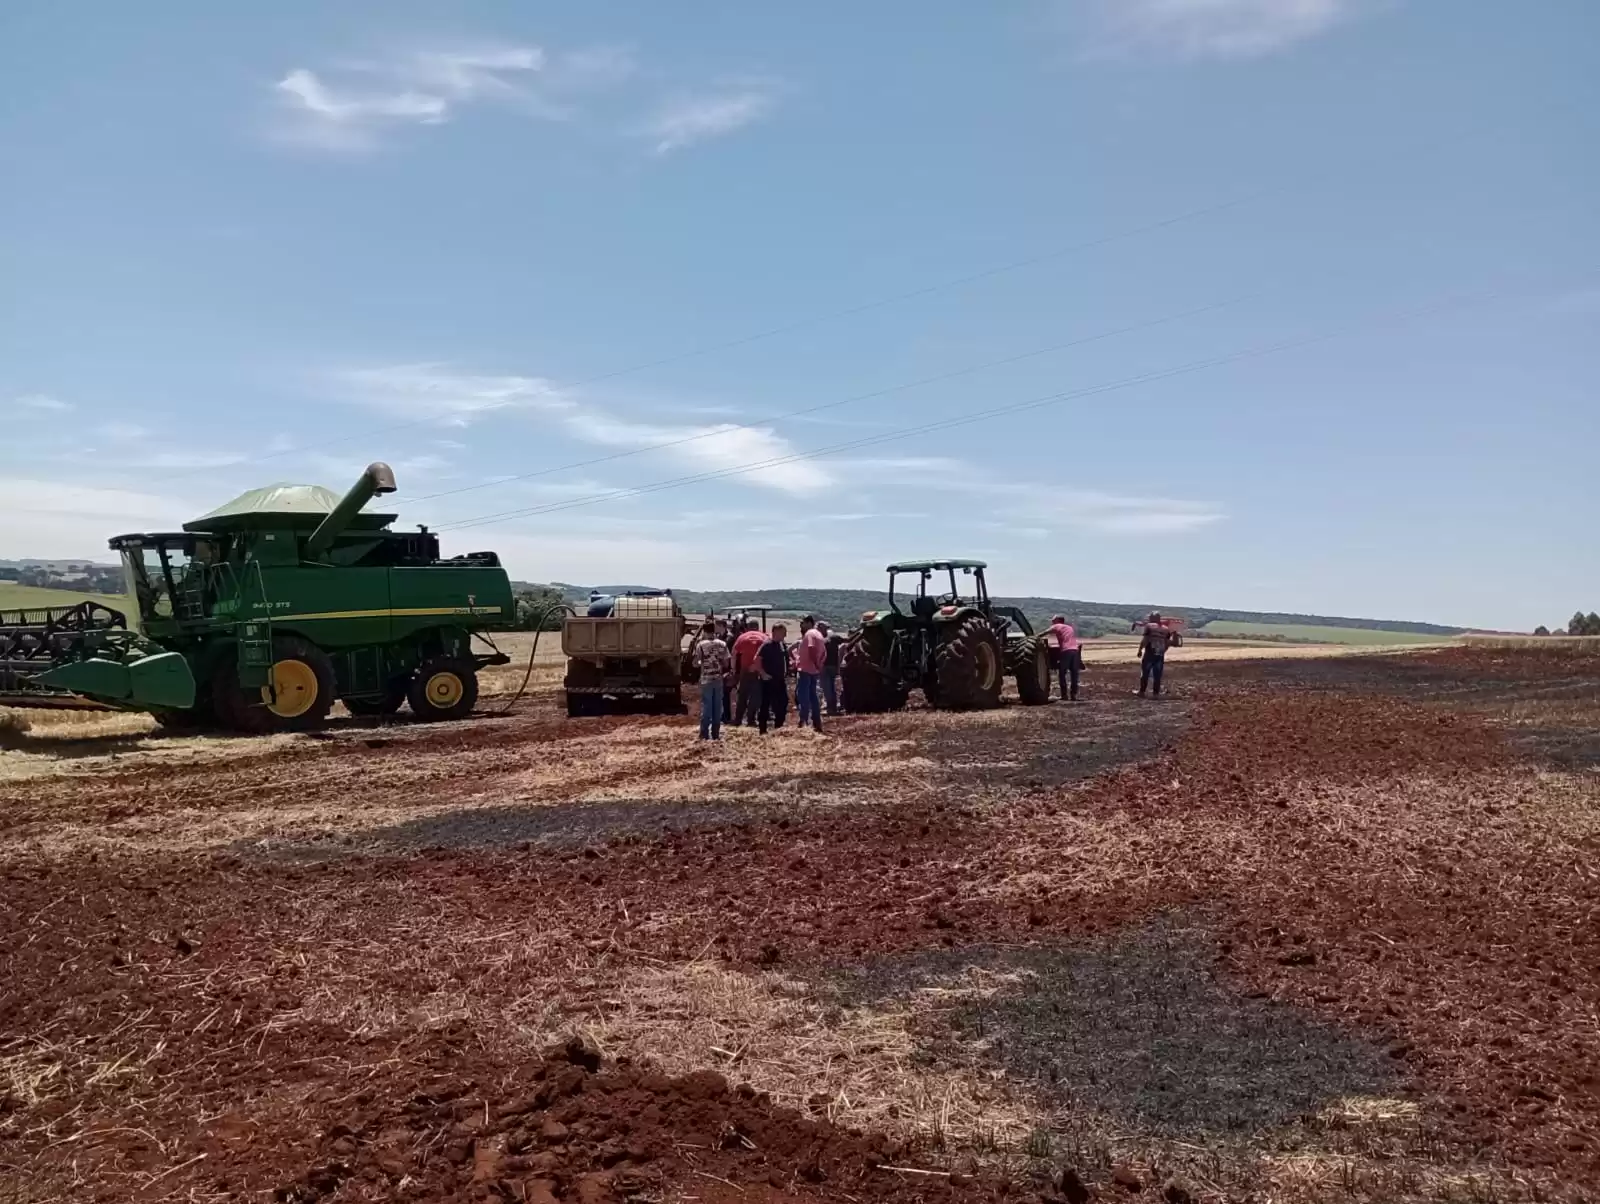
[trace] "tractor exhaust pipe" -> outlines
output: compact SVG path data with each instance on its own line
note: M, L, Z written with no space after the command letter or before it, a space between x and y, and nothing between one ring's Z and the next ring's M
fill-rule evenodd
M372 462L364 471L362 475L307 539L304 557L309 560L322 559L331 548L338 535L342 533L367 502L375 496L395 492L397 487L392 469L384 462Z

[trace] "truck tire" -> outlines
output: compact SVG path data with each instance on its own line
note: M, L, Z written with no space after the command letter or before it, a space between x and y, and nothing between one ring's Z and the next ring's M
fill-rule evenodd
M1048 646L1037 637L1029 637L1016 642L1008 651L1012 662L1007 666L1013 673L1019 698L1024 705L1040 705L1049 702L1051 682L1051 666Z
M857 632L847 638L840 649L839 678L842 694L841 703L845 711L852 714L879 713L901 710L905 707L908 691L902 684L891 679L882 669L882 657L867 639L865 632Z
M988 709L999 705L1004 672L1004 655L998 635L988 620L977 614L968 617L943 634L935 656L937 688L931 702L942 710Z
M473 710L478 694L477 672L470 662L447 654L426 658L418 668L408 688L407 697L414 716L419 720L428 722L463 718Z
M241 688L235 659L228 656L218 668L212 699L220 722L234 730L255 734L312 730L323 726L335 699L336 683L332 662L320 648L297 635L274 636L272 672L275 690Z

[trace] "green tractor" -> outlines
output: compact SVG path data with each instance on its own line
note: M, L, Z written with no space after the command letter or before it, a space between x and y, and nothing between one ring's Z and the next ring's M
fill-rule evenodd
M149 711L165 727L218 726L254 734L320 727L338 699L355 715L388 715L406 704L420 721L462 718L476 705L480 669L510 660L491 645L479 651L472 639L515 625L515 605L509 578L492 551L442 559L436 533L389 530L396 515L363 513L369 499L395 490L393 472L374 462L343 497L316 486L279 485L253 490L171 533L126 534L109 541L122 558L129 594L138 607L138 632L129 631L122 614L103 608L73 608L71 613L0 616L0 653L10 646L8 688L40 699L82 698L121 709Z
M889 565L888 610L866 612L841 649L840 674L845 709L855 714L902 709L911 689L921 689L930 706L954 711L998 707L1004 675L1013 674L1021 702L1034 706L1050 700L1050 652L1018 608L997 605L988 597L984 561L956 559L901 562ZM896 580L900 575L915 576L917 584L903 609L896 595ZM965 591L958 584L957 573L972 580Z

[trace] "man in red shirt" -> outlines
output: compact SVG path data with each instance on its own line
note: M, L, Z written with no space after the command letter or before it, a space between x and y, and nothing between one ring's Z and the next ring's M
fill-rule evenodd
M809 722L818 733L822 732L820 683L827 656L827 641L823 633L819 631L813 616L807 615L800 622L801 637L796 654L797 681L796 686L796 703L799 726L804 727Z
M762 680L757 658L760 647L767 639L753 621L747 621L743 632L735 638L733 646L734 675L738 686L738 706L733 726L755 726L762 690Z

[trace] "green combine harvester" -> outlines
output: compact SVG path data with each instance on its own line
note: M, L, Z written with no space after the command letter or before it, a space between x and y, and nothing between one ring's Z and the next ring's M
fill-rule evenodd
M323 724L337 699L356 715L389 715L406 703L420 721L462 718L475 707L480 669L510 661L482 636L515 626L515 601L508 576L492 551L442 559L434 532L389 530L397 515L363 512L371 498L396 490L389 466L374 462L342 498L319 486L276 485L254 490L170 533L126 534L109 540L121 557L140 630L131 631L123 613L92 602L61 608L0 612L0 701L21 705L70 705L81 699L118 709L147 711L166 727L221 727L251 733L307 730Z

